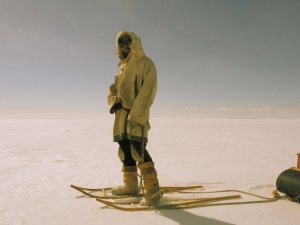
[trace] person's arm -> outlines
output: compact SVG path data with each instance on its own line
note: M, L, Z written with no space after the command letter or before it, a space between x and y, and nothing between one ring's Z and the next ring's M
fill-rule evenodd
M108 103L109 109L111 114L115 113L115 111L116 111L122 107L121 103L118 97L117 96L117 91L115 83L111 84L108 93L108 95L107 100L108 98Z
M147 61L146 69L143 81L143 83L139 92L132 106L128 119L131 123L135 123L143 126L146 124L148 117L147 115L154 100L157 90L157 76L156 69L152 61L150 59L148 63Z

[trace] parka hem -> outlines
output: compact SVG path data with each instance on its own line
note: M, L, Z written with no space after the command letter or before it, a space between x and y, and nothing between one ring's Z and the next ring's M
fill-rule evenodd
M114 136L113 139L114 142L118 142L125 139L128 139L133 141L142 142L143 138L138 136L130 135L126 134L122 134L120 135ZM144 138L144 142L146 143L148 142L148 138Z

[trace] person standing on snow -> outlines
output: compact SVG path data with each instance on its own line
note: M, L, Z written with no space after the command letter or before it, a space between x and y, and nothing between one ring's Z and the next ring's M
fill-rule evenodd
M151 59L146 56L143 50L140 38L133 33L125 30L119 32L116 39L116 53L119 55L120 61L118 65L118 72L115 78L115 82L110 86L108 96L108 102L110 113L115 115L115 119L113 129L113 140L119 144L119 148L118 155L123 164L122 172L124 185L116 187L111 190L112 194L117 195L125 195L136 194L140 191L138 183L137 167L140 169L145 189L145 194L141 204L145 204L149 205L154 204L161 198L161 194L159 190L159 184L156 171L151 157L149 153L146 149L146 144L148 141L147 135L150 128L149 119L150 108L154 100L157 89L157 75L155 66Z

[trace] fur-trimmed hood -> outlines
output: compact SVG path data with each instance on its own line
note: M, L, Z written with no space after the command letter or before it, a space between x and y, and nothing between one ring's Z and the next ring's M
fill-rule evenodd
M131 37L132 42L131 42L130 46L131 50L131 55L137 57L144 57L145 55L144 51L142 46L140 37L138 37L135 33L124 30L122 30L117 34L116 41L116 53L119 55L121 55L121 49L118 42L119 38L124 37L122 36L127 36Z

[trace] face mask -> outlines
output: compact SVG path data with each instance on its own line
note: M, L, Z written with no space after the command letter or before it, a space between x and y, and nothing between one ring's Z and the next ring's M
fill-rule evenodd
M120 46L122 48L126 45L128 45L132 43L132 41L130 37L126 36L123 37L118 40L119 47Z

